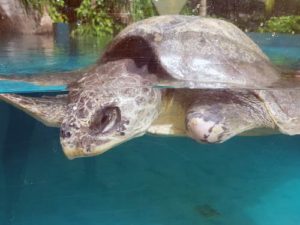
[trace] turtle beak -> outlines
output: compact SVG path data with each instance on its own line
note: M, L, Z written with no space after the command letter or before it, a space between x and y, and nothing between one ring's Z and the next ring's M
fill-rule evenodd
M74 146L70 146L61 141L61 143L63 150L63 151L67 158L71 160L77 158L86 157L90 157L99 155L115 147L116 146L121 144L129 140L128 138L123 138L125 139L111 140L105 142L98 146L88 147L83 148L81 147Z

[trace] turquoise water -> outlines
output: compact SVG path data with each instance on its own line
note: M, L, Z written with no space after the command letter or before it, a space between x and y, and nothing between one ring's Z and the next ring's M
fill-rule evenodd
M34 36L0 37L0 75L36 75L50 73L70 71L89 66L91 64L95 63L103 51L106 45L109 41L111 37L104 37L97 41L95 39L83 40L76 40L68 38L68 29L63 27L55 33L54 37ZM263 50L270 58L275 65L289 69L300 69L300 35L277 35L267 34L249 33L249 35ZM67 86L41 86L20 82L0 81L0 93L9 92L26 92L65 91Z
M0 225L7 225L103 225L256 225L300 225L300 138L280 135L264 137L237 137L221 145L209 145L199 144L188 138L166 138L147 136L130 141L98 157L68 161L63 154L59 142L59 130L45 127L25 114L10 106L0 102ZM99 48L93 47L88 52L89 41L84 51L72 52L72 47L67 47L71 40L66 40L61 46L55 38L52 46L40 49L40 44L29 47L27 42L21 43L18 48L10 49L10 59L3 49L7 49L8 44L2 40L0 54L0 73L37 73L43 71L63 71L88 65L96 60L95 56ZM286 65L292 68L300 68L300 36L283 36L275 37L250 34L256 40L278 65ZM51 48L56 50L47 55ZM19 49L25 47L24 51L20 53Z
M248 33L249 35L262 49L269 57L274 64L278 66L293 69L300 70L300 35L273 34Z
M51 36L28 35L20 36L10 36L0 37L0 75L35 75L59 72L64 72L78 69L89 66L91 64L96 62L110 38L111 37L103 37L98 40L94 39L75 39L69 38L69 32L68 27L63 26L58 28L53 37ZM0 92L24 92L57 91L65 90L66 86L41 86L20 82L0 81Z

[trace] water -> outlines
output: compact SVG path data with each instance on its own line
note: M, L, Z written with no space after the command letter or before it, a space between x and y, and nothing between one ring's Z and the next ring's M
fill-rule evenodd
M94 39L75 39L69 38L69 32L68 28L61 25L56 31L54 37L50 36L32 36L2 37L0 40L0 75L37 75L51 73L65 72L87 67L91 64L95 63L104 51L106 44L110 41L111 37L103 37L98 40ZM249 35L263 50L270 58L275 65L286 70L300 70L300 35L280 35L249 33ZM0 76L0 93L32 92L65 91L67 86L42 86L21 82L3 81ZM170 87L181 87L179 88L189 87L222 88L227 87L239 89L241 87L228 83L206 83L177 81L176 83L167 81L167 83L161 82L155 86L159 88ZM300 88L300 83L293 81L286 85L279 84L278 88L286 87ZM242 88L259 89L265 89L269 87L259 86L254 87L248 86Z
M5 75L35 75L76 70L90 65L96 62L103 51L104 48L111 37L105 37L97 39L75 39L69 38L69 32L68 27L61 25L56 30L54 36L38 36L34 35L16 36L6 36L0 38L0 74ZM60 91L65 90L65 86L39 86L20 82L0 81L0 92L28 92L51 91Z
M274 64L280 67L283 67L291 69L300 69L300 35L275 34L248 33L249 35L262 49L268 56Z
M292 137L280 135L260 137L237 137L221 145L207 145L199 144L188 138L172 138L147 136L130 141L98 157L68 161L63 154L59 142L59 130L45 127L22 112L4 103L0 104L0 225L70 225L95 224L116 225L226 225L299 225L300 217L300 141L299 136ZM16 48L8 48L8 42L1 42L0 61L1 73L13 74L18 73L38 73L42 71L63 71L84 66L94 62L101 47L88 49L92 42L82 44L84 51L75 51L67 38L65 45L54 39L53 45L41 49L40 42L27 47L28 42L17 44L18 41L10 41ZM300 57L299 36L279 36L274 39L267 36L250 34L255 39L278 65L286 65L292 68L299 68ZM10 49L9 54L3 49Z

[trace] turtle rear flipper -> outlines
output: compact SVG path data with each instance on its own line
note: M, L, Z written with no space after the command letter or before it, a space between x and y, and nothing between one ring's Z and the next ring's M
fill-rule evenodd
M0 99L20 109L41 122L47 126L54 127L59 127L64 117L67 106L67 95L60 95L52 97L45 96L41 97L28 97L20 95L10 94L0 94Z
M277 89L279 90L273 89L275 90L262 90L258 92L259 96L264 100L264 103L269 113L278 127L281 132L285 134L292 135L300 135L300 90L296 89Z

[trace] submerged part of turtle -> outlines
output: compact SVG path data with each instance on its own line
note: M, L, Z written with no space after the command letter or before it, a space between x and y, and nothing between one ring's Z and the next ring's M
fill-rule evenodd
M61 143L65 153L70 158L96 155L104 152L116 145L148 132L161 135L187 135L198 141L209 143L220 143L236 135L258 128L281 132L291 135L300 134L300 92L295 88L269 89L285 80L251 39L235 26L222 20L189 16L161 16L147 19L131 25L125 29L113 40L98 63L85 71L65 74L65 79L46 76L38 78L23 78L23 80L40 84L69 84L69 95L48 98L33 98L22 96L2 94L0 98L27 112L47 125L61 127ZM290 80L298 81L296 76ZM169 88L152 88L155 86ZM21 79L14 76L15 81ZM213 89L213 85L221 89Z

